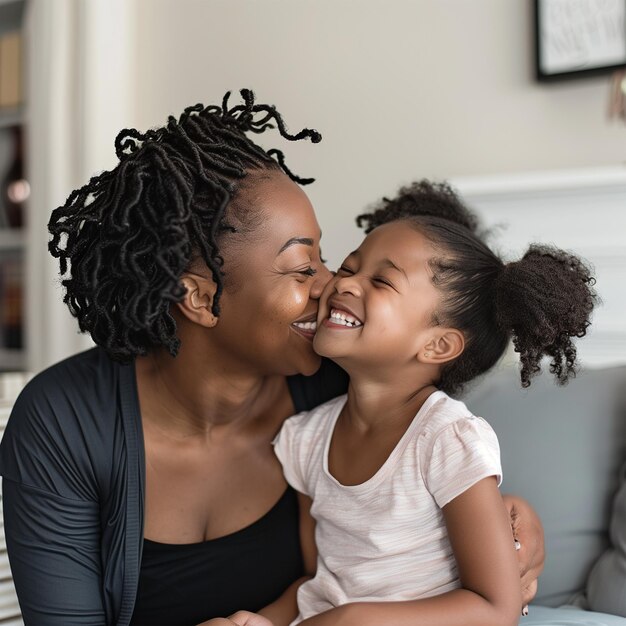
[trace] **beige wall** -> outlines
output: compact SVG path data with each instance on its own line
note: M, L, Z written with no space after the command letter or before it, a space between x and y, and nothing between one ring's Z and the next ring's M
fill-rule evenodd
M420 176L450 177L623 164L626 158L626 126L606 121L608 76L542 86L533 80L531 0L138 0L137 41L137 107L134 123L141 128L162 123L167 115L195 102L217 102L225 90L252 86L260 100L276 103L293 131L307 125L321 130L325 139L320 145L284 145L290 167L300 174L317 177L318 182L307 190L318 211L331 264L360 237L353 225L353 216L369 202ZM275 135L263 139L267 147L280 144Z

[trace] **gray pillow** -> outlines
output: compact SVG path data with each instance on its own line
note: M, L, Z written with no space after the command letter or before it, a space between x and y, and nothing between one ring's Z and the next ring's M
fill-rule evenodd
M549 608L538 606L531 606L529 616L520 619L519 626L624 626L624 619L620 617L601 613L578 610L574 607L553 608Z
M553 607L572 602L574 597L584 593L591 569L609 545L608 536L611 506L618 485L617 476L626 456L626 366L583 371L563 389L556 386L549 372L544 371L527 390L521 390L517 368L504 368L491 372L464 398L471 411L490 422L498 435L501 446L503 469L503 492L521 494L535 507L543 522L546 539L546 562L535 603ZM626 515L621 514L622 534Z
M594 567L589 578L587 588L587 596L590 608L595 611L600 611L626 617L626 465L622 468L621 477L621 485L614 500L610 530L611 545L600 558Z

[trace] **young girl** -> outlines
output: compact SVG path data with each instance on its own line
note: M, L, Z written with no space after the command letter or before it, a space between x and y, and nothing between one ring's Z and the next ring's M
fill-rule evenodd
M351 375L348 394L286 421L274 445L288 481L300 494L302 550L307 568L314 577L298 588L298 618L291 624L324 625L503 626L517 624L521 604L514 541L498 488L501 472L497 437L486 421L473 415L462 402L452 398L464 384L489 370L502 356L511 338L521 361L521 384L527 387L545 355L551 358L550 370L563 385L575 372L576 352L571 339L585 335L594 302L593 279L581 260L556 248L534 245L519 261L504 264L476 234L477 221L448 186L421 182L401 190L399 196L358 219L369 233L359 248L348 256L322 294L314 346L317 352L338 362ZM278 626L284 618L272 614L273 623ZM324 611L343 606L329 618Z

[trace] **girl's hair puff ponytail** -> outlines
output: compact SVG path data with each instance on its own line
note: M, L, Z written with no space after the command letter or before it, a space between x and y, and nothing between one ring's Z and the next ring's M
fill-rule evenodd
M521 260L505 265L497 279L494 290L497 322L504 331L511 333L515 350L520 354L522 387L528 387L532 376L540 371L540 362L545 355L551 358L550 370L555 376L559 384L565 384L576 372L576 350L572 338L585 336L590 320L590 316L597 299L593 286L595 282L590 269L580 258L554 247L543 245L531 245Z

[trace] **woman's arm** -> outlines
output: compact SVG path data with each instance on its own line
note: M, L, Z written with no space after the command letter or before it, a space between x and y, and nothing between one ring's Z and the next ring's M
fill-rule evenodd
M299 524L300 538L305 576L297 580L284 592L280 598L260 611L259 614L269 619L274 626L287 626L298 616L297 597L297 591L301 584L315 575L317 556L317 551L315 541L315 522L310 513L312 501L308 496L298 493L299 509Z
M299 511L299 520L300 540L302 552L305 573L308 578L315 576L317 565L317 558L318 554L315 539L315 521L311 514L312 499L302 493L298 493Z
M462 588L429 599L395 602L361 602L345 605L303 621L301 626L377 626L383 624L393 626L517 626L521 601L518 568L508 515L493 476L480 481L443 508L448 533L456 560Z
M519 543L519 549L517 553L521 579L523 605L525 609L537 592L537 580L544 567L545 555L544 533L541 521L537 514L527 501L517 496L504 494L503 499L510 516L513 535Z
M315 542L315 522L310 513L312 501L309 497L298 492L299 512L299 531L305 575L293 583L287 589L278 599L255 614L247 611L240 611L229 618L233 622L239 626L267 626L264 622L258 619L260 615L270 621L271 626L288 626L298 616L297 595L298 587L315 575L317 556L317 550ZM199 626L213 626L212 622L208 622Z
M100 511L97 502L66 498L4 478L2 482L2 495L6 541L15 587L26 626L83 626L87 624L95 626L106 626L106 620L102 597L100 535Z

